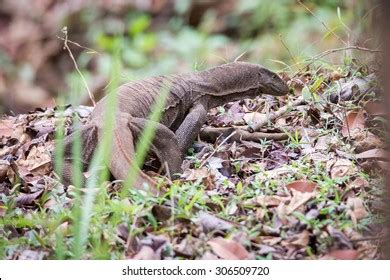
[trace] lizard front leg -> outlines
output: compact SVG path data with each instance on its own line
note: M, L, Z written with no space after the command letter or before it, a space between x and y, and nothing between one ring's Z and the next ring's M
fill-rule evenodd
M181 151L175 134L167 127L159 123L156 123L156 127L155 136L152 142L148 143L152 151L158 158L161 164L167 163L169 171L170 176L172 177L176 174L182 172L181 166L182 162L182 156L180 152ZM131 130L135 135L141 135L142 132L147 124L148 120L142 118L138 118L132 117L130 122L129 122Z
M197 103L192 107L182 123L175 133L179 143L179 145L182 155L185 155L187 151L199 133L201 128L207 119L207 111L205 107L202 103Z

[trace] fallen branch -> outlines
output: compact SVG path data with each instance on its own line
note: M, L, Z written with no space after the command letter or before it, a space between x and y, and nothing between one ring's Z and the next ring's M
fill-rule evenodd
M272 122L283 115L290 111L293 107L295 107L304 103L305 101L302 96L301 96L292 102L291 102L280 108L275 112L272 113L268 115L266 120L262 121L259 122L252 127L248 127L248 131L253 133L256 131L258 131L264 126L270 122Z
M207 142L213 143L222 135L226 137L230 135L234 132L236 133L227 140L239 142L244 141L258 141L261 139L276 140L276 141L288 139L288 134L284 133L276 133L254 132L252 133L244 129L231 127L221 128L210 127L206 127L201 130L200 135L200 139Z

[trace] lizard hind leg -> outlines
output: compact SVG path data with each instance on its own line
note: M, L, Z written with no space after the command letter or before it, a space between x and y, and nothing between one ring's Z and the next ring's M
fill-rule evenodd
M68 185L72 184L75 179L74 177L79 175L74 174L74 168L76 161L80 161L80 166L82 169L79 173L86 171L91 160L95 149L95 145L98 141L98 131L97 127L93 124L88 124L81 127L80 129L65 137L63 141L64 149L62 168L62 177L64 185ZM73 146L75 145L75 141L79 141L81 146L81 154L79 155L74 154ZM85 181L85 177L81 173L81 184L84 185ZM52 158L52 162L55 162L55 156L53 152Z
M182 156L176 136L169 128L160 123L156 123L155 136L153 140L148 143L150 149L157 157L161 165L166 164L170 177L173 178L178 174L182 172L181 166L182 162ZM132 131L134 135L140 136L142 132L147 124L148 120L141 118L137 118L133 117L129 124Z

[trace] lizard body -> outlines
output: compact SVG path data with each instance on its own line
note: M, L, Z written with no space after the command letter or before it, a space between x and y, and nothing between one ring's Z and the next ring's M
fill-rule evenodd
M128 83L119 87L115 117L114 137L112 143L112 152L110 162L107 163L110 171L116 179L125 179L133 158L135 137L139 136L146 124L152 106L161 92L163 87L169 86L169 92L161 118L157 126L154 139L149 143L152 151L159 159L161 163L167 162L170 174L180 173L183 156L197 136L202 126L206 121L208 110L226 103L246 98L253 98L261 94L284 95L288 93L288 88L284 81L271 71L259 65L242 62L235 62L215 67L202 72L175 75L159 76ZM91 115L91 121L81 129L83 149L83 156L82 161L85 168L92 157L93 151L102 134L102 125L104 121L107 98L103 98L96 105ZM71 152L72 135L65 137L64 178L65 182L70 182L72 157ZM135 187L140 187L145 182L152 186L154 181L141 171Z

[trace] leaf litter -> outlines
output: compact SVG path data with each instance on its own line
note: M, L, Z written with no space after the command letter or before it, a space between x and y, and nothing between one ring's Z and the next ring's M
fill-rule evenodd
M321 83L328 86L313 87L318 78L307 71L290 80L287 74L283 75L295 93L287 98L265 97L235 102L210 110L207 127L247 127L267 120L268 115L315 88L316 100L310 97L263 127L261 131L269 133L286 133L289 139L280 141L270 139L227 141L220 137L213 143L197 141L185 159L181 179L165 182L170 192L160 199L141 199L133 197L122 200L116 195L121 184L111 181L103 194L103 206L98 207L92 221L91 232L100 232L98 240L105 245L110 258L159 259L352 259L379 258L380 237L383 230L379 222L379 215L373 206L379 199L382 176L387 169L387 153L384 149L382 134L371 130L367 123L370 116L385 115L378 100L379 92L362 98L360 94L354 96L353 81L343 87L343 96L337 104L330 102L336 80L331 70L320 69ZM70 210L74 204L74 187L61 185L53 171L50 154L54 149L54 126L60 114L54 109L39 109L29 114L2 117L0 121L0 233L10 244L4 248L7 259L31 259L54 258L55 254L52 244L56 229L64 233L68 244L72 241ZM88 106L65 109L65 135L71 132L72 116L76 115L82 122L86 122L90 112ZM59 218L56 224L42 226L38 221ZM40 237L24 239L24 235ZM114 214L116 221L109 219ZM88 249L94 250L91 242Z

